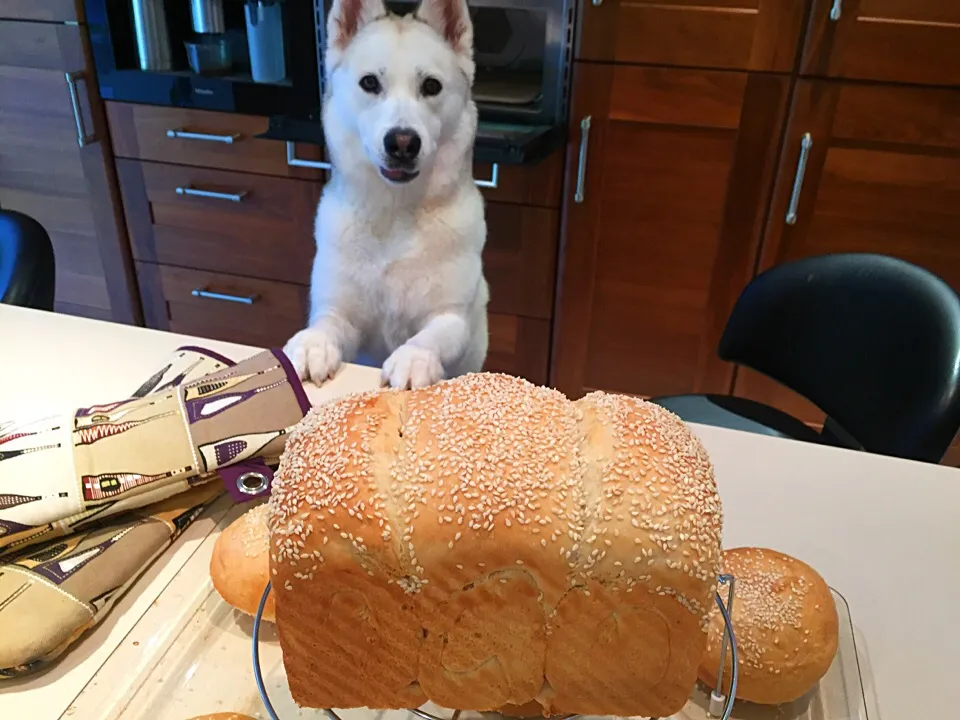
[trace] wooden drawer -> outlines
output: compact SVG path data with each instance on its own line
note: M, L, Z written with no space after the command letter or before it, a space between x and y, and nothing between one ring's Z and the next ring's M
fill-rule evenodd
M657 2L629 2L625 0L608 0L604 2L581 2L581 33L576 55L580 60L668 65L704 68L786 72L794 68L803 27L808 0L661 0Z
M508 203L557 208L561 206L562 194L564 152L560 150L538 163L527 165L499 165L497 173L497 188L481 188L484 197L489 201L501 203ZM494 170L490 164L476 163L474 167L474 178L481 181L488 181L492 179Z
M495 203L488 203L486 209L488 234L483 259L484 272L491 291L490 312L548 319L552 317L559 236L559 210L536 207Z
M544 385L548 382L550 335L550 321L503 314L491 313L489 317L489 346L487 359L484 369L493 372L500 372L522 377L537 384Z
M31 20L57 22L84 21L83 0L0 0L0 17L21 20Z
M108 102L107 106L114 150L116 157L156 161L203 167L299 178L323 179L324 171L288 166L285 143L273 140L260 140L255 137L267 129L268 119L264 117L167 107ZM321 152L317 146L301 145L297 147L297 158L320 160Z
M203 270L298 283L308 285L314 252L313 221L321 188L318 182L129 160L117 160L117 166L133 254L137 261L184 266Z
M280 347L304 326L307 314L308 289L299 285L140 262L136 264L147 326L158 329L261 347ZM194 292L205 292L233 298L197 297Z
M0 65L44 70L75 71L82 70L87 65L83 50L81 32L76 27L38 22L26 22L11 20L0 20ZM0 0L0 17L3 17L3 0Z

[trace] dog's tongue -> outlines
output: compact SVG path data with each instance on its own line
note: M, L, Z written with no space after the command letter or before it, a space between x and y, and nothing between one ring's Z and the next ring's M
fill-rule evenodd
M390 169L384 168L382 172L384 176L391 180L403 180L406 176L405 171L400 169Z

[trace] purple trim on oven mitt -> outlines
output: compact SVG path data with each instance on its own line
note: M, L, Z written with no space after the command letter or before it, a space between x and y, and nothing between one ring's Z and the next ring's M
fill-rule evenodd
M242 504L269 495L274 475L273 471L261 458L252 458L252 459L227 467L220 468L219 473L228 492L235 503ZM240 490L238 482L241 477L249 473L263 474L267 481L267 485L262 491L252 494Z
M273 348L270 351L282 366L284 370L302 411L304 415L312 408L311 404L307 396L302 383L294 369L290 361L282 350Z

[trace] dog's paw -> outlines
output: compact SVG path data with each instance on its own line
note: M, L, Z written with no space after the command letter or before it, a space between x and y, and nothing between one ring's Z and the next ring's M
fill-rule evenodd
M342 363L342 355L340 347L322 330L309 328L300 332L291 339L284 348L284 352L290 360L296 372L301 380L311 380L317 384L321 384L336 374Z
M444 371L439 358L435 352L409 344L404 344L392 353L383 366L382 375L383 382L397 389L416 389L426 387L442 380L444 376Z

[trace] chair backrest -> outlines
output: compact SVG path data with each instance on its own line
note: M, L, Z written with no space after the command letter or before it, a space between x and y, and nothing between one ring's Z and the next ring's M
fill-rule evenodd
M868 451L939 463L960 427L960 298L950 286L932 273L899 259L873 254L838 254L809 258L778 266L756 277L742 293L727 324L718 352L723 359L752 368L809 399Z
M16 211L0 210L0 303L17 305L36 309L53 310L55 289L55 265L53 247L48 234L36 220Z

